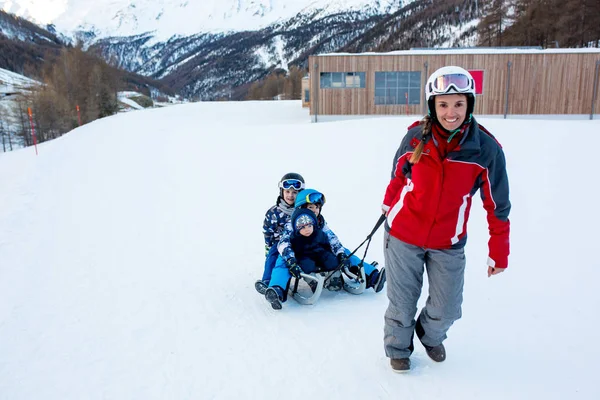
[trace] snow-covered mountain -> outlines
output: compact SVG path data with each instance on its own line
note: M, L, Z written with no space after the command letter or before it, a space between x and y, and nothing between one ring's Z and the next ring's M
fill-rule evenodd
M458 0L435 2L428 0L137 0L103 0L93 1L53 0L0 0L0 7L34 19L39 9L53 5L43 15L53 15L51 29L63 33L71 32L73 38L83 41L85 48L100 55L109 62L126 70L160 80L180 94L189 98L212 99L225 97L233 99L243 99L250 84L266 76L275 69L287 70L290 66L307 67L308 56L319 53L338 52L390 51L415 47L447 47L472 45L476 40L477 13L475 3Z
M0 0L0 7L6 11L45 23L54 23L60 31L73 32L78 30L92 31L99 37L136 35L152 31L158 40L166 40L174 35L187 36L199 33L251 30L258 30L277 22L287 20L299 14L308 14L318 11L324 15L329 15L341 12L356 11L370 15L381 14L396 10L410 1L394 0L96 0L92 1L68 0Z
M44 28L23 18L17 18L13 15L2 12L0 6L0 38L3 38L20 42L26 42L44 46L59 47L65 43L64 38L53 29Z
M432 3L428 0L415 0L393 12L369 15L359 11L348 11L329 14L316 10L310 13L298 14L292 18L255 31L211 33L200 33L192 36L174 37L165 42L157 42L151 33L128 37L96 38L89 41L92 45L91 50L100 53L106 60L116 60L120 67L161 80L184 96L206 99L225 97L239 98L248 84L262 78L277 67L286 70L293 65L306 69L309 54L341 52L388 51L413 47L466 46L473 44L476 38L477 15L473 4L457 0Z

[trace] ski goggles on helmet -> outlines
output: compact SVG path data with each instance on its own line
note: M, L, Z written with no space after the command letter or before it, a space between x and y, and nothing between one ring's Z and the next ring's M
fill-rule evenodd
M471 81L468 76L460 73L455 73L451 74L447 74L439 76L430 83L430 92L433 94L444 94L449 92L453 88L458 92L465 92L473 89L471 86Z
M325 197L322 193L316 192L312 192L312 193L307 194L305 199L307 204L317 204L324 205L325 201Z
M293 189L298 191L304 188L305 187L303 182L299 180L295 179L287 179L280 182L279 187L283 189Z

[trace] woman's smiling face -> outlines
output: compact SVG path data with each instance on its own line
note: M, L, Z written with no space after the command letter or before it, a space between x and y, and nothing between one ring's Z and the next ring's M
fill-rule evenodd
M435 102L435 110L437 118L443 128L449 131L453 131L461 126L465 120L467 107L467 99L466 95L460 94L450 94L448 95L438 95L434 98Z

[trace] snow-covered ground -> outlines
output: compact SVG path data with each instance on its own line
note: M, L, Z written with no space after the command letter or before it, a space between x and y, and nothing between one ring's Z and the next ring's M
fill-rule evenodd
M37 84L38 82L24 76L5 69L0 68L0 94L11 93L16 91L19 92L25 90L31 86Z
M414 369L404 376L392 372L383 351L383 317L387 302L385 292L356 295L326 292L315 306L302 306L292 300L276 312L254 291L253 282L261 276L263 259L262 218L277 196L277 180L288 171L301 172L310 186L326 193L325 218L347 247L359 245L376 222L394 154L406 128L416 117L382 118L312 124L299 102L279 102L199 103L121 114L85 125L60 138L40 145L38 157L31 147L0 155L0 399L464 399L599 399L597 382L600 262L594 252L598 238L597 150L600 145L600 121L521 120L481 119L505 147L511 183L512 252L508 271L491 279L486 276L488 228L479 199L474 203L470 221L463 317L449 331L447 361L438 365L429 360L419 342L412 357ZM382 231L377 232L368 259L383 262Z

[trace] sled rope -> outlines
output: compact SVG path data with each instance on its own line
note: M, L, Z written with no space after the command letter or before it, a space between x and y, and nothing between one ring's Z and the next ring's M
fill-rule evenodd
M366 243L367 243L363 257L358 266L360 268L362 268L365 259L368 251L369 246L373 236L380 227L384 222L386 217L383 213L379 218L377 222L372 230L365 240L355 249L351 253L346 256L349 258L353 255ZM330 273L326 278L324 282L326 282L333 276L334 272L341 270L341 264L335 270L329 271ZM295 279L294 287L292 292L296 294L300 279Z
M368 241L363 258L363 262L365 258L371 241L373 236L386 219L386 217L383 213L379 218L373 229L369 235L367 237L356 249L347 256L348 258L355 254L364 244L364 243Z
M373 236L380 227L384 222L386 217L383 213L379 218L371 232L363 242L355 249L351 253L346 256L349 258L353 255L366 243L367 243L364 254L358 266L360 268L362 268L365 259L368 251L369 246ZM332 272L336 271L341 270L341 265L334 270ZM333 274L332 274L325 279L326 282Z

